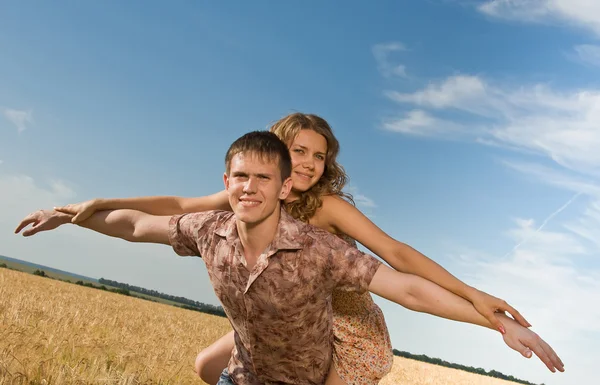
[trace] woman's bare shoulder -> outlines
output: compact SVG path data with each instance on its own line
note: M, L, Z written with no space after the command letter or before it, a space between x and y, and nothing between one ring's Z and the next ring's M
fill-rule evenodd
M317 210L309 223L326 230L337 235L338 231L336 224L336 217L340 210L346 210L350 207L354 207L349 202L345 200L337 194L329 194L321 197L322 201L322 205Z

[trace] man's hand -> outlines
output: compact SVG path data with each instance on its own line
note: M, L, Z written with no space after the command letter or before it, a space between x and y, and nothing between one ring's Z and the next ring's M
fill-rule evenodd
M511 348L521 353L525 358L532 358L532 352L547 366L550 371L554 372L558 369L560 372L564 372L564 364L551 347L533 331L520 325L515 321L505 315L497 314L506 328L506 332L503 336L505 343Z
M70 215L50 210L38 210L38 211L31 213L22 220L15 230L15 234L17 234L26 227L31 224L33 224L33 226L23 231L23 236L30 236L42 231L47 231L52 230L64 224L71 222L72 216Z
M500 315L502 315L507 312L521 325L525 327L531 327L532 325L514 308L505 301L496 297L490 295L482 291L475 289L468 298L472 303L476 310L488 320L494 327L497 330L504 334L505 329L501 321Z

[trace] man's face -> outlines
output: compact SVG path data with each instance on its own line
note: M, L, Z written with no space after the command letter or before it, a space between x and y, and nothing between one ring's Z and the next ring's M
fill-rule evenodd
M292 182L290 178L282 182L278 159L270 159L250 152L236 154L231 160L229 174L224 175L225 187L229 196L229 202L237 219L249 225L255 225L261 223L266 219L278 214L281 200L286 198L291 188Z

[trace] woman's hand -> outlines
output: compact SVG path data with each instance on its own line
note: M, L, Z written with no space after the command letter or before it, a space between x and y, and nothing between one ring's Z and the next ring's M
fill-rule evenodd
M504 315L506 311L521 325L527 328L532 326L519 312L503 300L490 295L482 291L475 289L471 295L467 299L471 301L476 310L482 315L498 330L503 334L505 334L505 327L501 321L500 314Z
M60 207L55 207L54 210L66 214L73 215L71 222L75 224L83 221L87 219L92 215L99 209L98 204L99 204L98 200L94 199L74 204L70 204Z

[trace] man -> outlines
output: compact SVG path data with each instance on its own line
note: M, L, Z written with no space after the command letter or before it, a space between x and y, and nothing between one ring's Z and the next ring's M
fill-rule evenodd
M491 328L491 324L472 307L471 303L424 279L392 270L373 257L359 251L332 234L295 220L282 209L281 202L289 194L292 184L290 177L291 162L288 149L274 134L267 132L253 132L243 136L233 143L226 155L225 186L233 212L213 211L168 217L151 215L131 210L117 210L96 213L80 225L108 235L130 241L170 244L178 254L201 256L205 262L212 285L235 331L235 347L228 368L223 373L220 384L250 385L269 383L294 384L324 384L330 366L333 346L331 296L334 290L369 291L410 309ZM505 316L505 343L528 358L533 350L551 371L564 371L563 365L550 346L529 330ZM32 222L37 231L48 230L70 222L71 216L51 211L40 211L25 218L17 228L16 233Z

